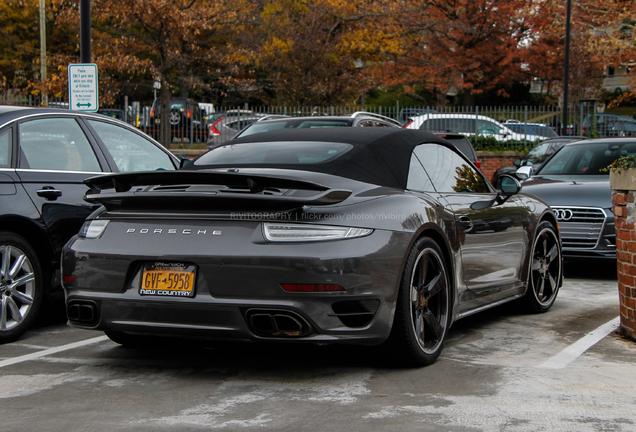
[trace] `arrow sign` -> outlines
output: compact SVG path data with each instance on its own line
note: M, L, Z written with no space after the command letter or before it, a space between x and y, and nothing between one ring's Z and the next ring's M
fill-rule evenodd
M68 70L69 105L71 109L81 111L89 111L93 112L97 111L99 107L98 94L98 73L96 64L69 64Z

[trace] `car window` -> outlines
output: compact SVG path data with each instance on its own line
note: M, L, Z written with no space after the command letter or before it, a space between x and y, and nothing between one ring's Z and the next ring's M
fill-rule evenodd
M431 180L435 189L439 192L478 193L487 193L489 190L482 176L465 161L462 157L452 150L446 147L435 144L424 144L415 148L414 153L422 164Z
M478 120L478 129L479 133L486 134L499 134L503 133L503 129L501 127L494 123L489 121L482 120Z
M194 165L217 165L222 166L231 165L268 166L284 164L300 165L305 164L317 164L330 162L338 158L354 147L350 144L314 142L299 142L291 148L288 142L266 142L262 143L245 143L221 146L213 149L196 160Z
M19 127L20 135L19 143L21 152L19 167L23 168L70 171L97 172L101 171L99 163L90 143L76 120L71 118L48 118L28 121L21 123Z
M364 121L360 121L357 125L357 127L372 127L374 126L374 122L371 120L362 120Z
M636 155L636 142L624 142L620 143L596 143L565 146L549 160L546 164L539 172L542 175L608 175L607 172L601 171L621 156L627 156Z
M409 171L407 181L407 189L417 191L433 191L435 190L423 166L415 154L413 154L410 161Z
M0 134L0 167L9 167L11 163L11 159L12 135L12 130L13 129L9 128L1 133Z
M171 159L167 154L150 141L144 138L136 133L110 123L92 120L87 121L93 128L108 150L117 165L117 169L121 172L129 172L155 170L160 169L167 170L171 170L175 169Z
M542 143L533 148L527 153L522 162L522 166L535 164L543 160L549 153L551 149L551 143Z
M255 122L257 119L242 119L240 120L239 120L227 123L225 126L231 129L238 131L242 129L246 126L251 124Z

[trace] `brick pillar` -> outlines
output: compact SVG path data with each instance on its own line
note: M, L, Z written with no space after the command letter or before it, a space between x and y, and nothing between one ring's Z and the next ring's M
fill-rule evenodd
M613 213L615 217L617 260L617 272L619 291L621 327L621 332L630 339L636 340L636 231L635 227L636 217L636 205L634 201L634 190L614 190L612 196Z

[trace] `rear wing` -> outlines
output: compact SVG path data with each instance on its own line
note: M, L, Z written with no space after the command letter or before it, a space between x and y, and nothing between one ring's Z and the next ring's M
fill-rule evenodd
M83 182L90 188L84 199L91 203L102 204L109 210L193 211L202 210L290 210L307 206L322 206L340 203L345 200L353 193L349 190L335 189L312 182L291 177L281 176L244 174L236 172L182 171L153 171L133 173L112 174L89 178Z

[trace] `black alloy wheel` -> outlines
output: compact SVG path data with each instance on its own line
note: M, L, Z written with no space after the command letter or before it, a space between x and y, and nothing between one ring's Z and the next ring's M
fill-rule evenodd
M540 313L548 311L552 306L558 293L562 275L562 262L561 249L558 236L555 229L551 223L544 221L539 226L533 244L530 266L528 286L527 292L523 299L526 306L531 312Z
M439 247L432 239L424 237L417 240L412 249L407 260L398 297L395 319L389 340L387 344L395 350L392 354L396 356L395 360L409 366L423 366L431 364L438 358L442 351L445 338L451 321L450 310L450 283L443 255Z
M42 271L37 255L25 239L12 233L0 231L0 343L6 343L16 340L29 329L35 319L42 302L44 293Z

